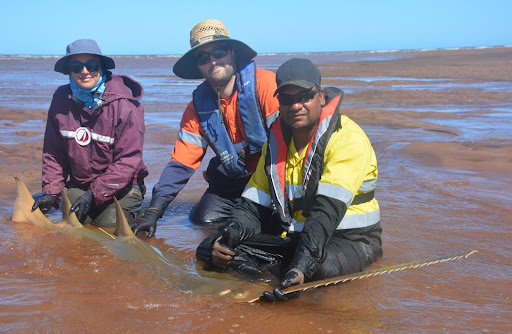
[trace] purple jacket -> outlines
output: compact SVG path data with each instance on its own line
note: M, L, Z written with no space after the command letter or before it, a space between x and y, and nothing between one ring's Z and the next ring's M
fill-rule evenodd
M58 196L65 185L85 189L90 188L93 193L95 204L99 205L111 199L120 190L129 185L136 184L143 186L143 179L149 174L143 162L144 109L138 101L142 98L143 88L139 83L127 76L113 75L107 71L106 88L102 96L102 106L94 111L85 107L73 96L69 84L59 87L54 94L52 103L49 109L43 148L42 193Z

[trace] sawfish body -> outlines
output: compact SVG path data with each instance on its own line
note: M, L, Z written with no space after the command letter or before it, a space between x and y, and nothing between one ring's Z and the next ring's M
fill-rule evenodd
M62 190L62 220L55 224L43 214L39 208L34 211L31 210L34 200L26 185L16 177L17 187L17 197L14 205L12 219L13 223L29 223L36 226L52 229L57 229L67 234L96 241L105 246L117 257L123 260L138 260L158 271L166 280L175 283L180 291L205 294L214 297L230 298L240 302L254 301L268 285L260 283L250 283L232 279L228 279L229 275L225 275L221 278L203 277L200 273L187 271L184 267L182 259L172 260L172 255L164 256L158 249L139 239L134 235L116 199L114 198L116 209L116 225L113 235L99 228L86 228L78 220L74 212L70 214L70 202L65 192Z

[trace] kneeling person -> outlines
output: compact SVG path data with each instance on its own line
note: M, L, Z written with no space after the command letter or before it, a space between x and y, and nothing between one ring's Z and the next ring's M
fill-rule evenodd
M208 263L221 267L228 267L250 274L274 273L281 279L280 286L284 288L293 285L362 271L382 255L381 242L380 210L374 194L378 174L376 156L369 140L361 128L346 116L340 113L342 91L335 88L321 89L321 77L319 69L308 60L295 58L286 62L278 69L276 77L280 116L272 126L268 141L264 147L257 167L242 195L242 202L234 207L225 227L216 235L205 239L197 249L198 258ZM286 295L276 288L273 293L266 293L260 298L264 301L286 300L299 295L295 293Z
M79 39L67 46L66 55L57 61L53 70L69 76L69 84L59 87L55 93L49 110L43 146L42 189L43 196L34 203L33 210L40 208L43 213L47 213L52 207L58 207L59 196L64 187L68 188L68 196L72 204L71 211L76 212L78 220L83 223L91 223L98 226L115 226L116 219L113 197L117 198L128 221L133 221L142 204L144 189L144 178L149 174L142 160L144 132L144 110L139 101L143 94L143 88L139 83L127 76L113 74L108 70L116 67L112 58L104 56L95 41L87 39Z
M179 77L185 79L205 79L195 90L182 118L178 135L171 159L165 167L158 182L153 188L151 201L143 216L130 225L134 232L146 231L149 238L156 233L157 220L161 218L167 208L198 168L205 156L208 147L214 150L215 155L210 161L204 175L209 186L199 201L193 207L188 218L196 224L225 223L257 165L261 149L266 140L269 127L278 115L278 100L272 95L276 89L275 74L268 70L257 68L253 60L256 55L255 51L243 42L231 38L224 24L218 20L205 20L194 26L190 32L190 49L174 64L173 71Z

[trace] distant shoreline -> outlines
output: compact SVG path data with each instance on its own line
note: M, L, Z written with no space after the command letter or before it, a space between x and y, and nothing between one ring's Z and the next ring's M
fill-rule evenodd
M495 46L486 46L464 47L438 48L407 49L385 50L374 50L352 51L323 51L315 52L311 51L307 52L293 52L271 53L259 53L260 56L279 55L291 55L300 54L304 55L311 54L371 54L394 53L428 52L441 51L477 50L482 49L508 48L512 48L512 45L499 45ZM0 54L0 59L17 58L59 58L63 55L52 55L30 54ZM134 54L132 55L109 55L113 57L159 57L176 58L181 57L181 54L177 55L169 54Z

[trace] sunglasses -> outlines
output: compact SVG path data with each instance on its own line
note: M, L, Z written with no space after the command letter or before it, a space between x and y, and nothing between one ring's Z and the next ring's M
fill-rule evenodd
M292 95L288 94L278 94L277 98L280 104L283 105L292 105L296 103L298 103L302 104L310 102L315 96L319 91L310 89L311 90L304 91L297 94Z
M230 48L226 46L222 46L214 49L209 52L207 52L201 53L196 56L196 63L199 65L203 65L207 64L210 60L210 56L211 56L215 59L220 59L226 56L229 52Z
M84 66L85 66L88 72L96 72L100 71L101 63L97 61L88 61L87 63L83 63L76 61L73 62L69 63L68 66L69 71L74 73L77 74L81 73Z

